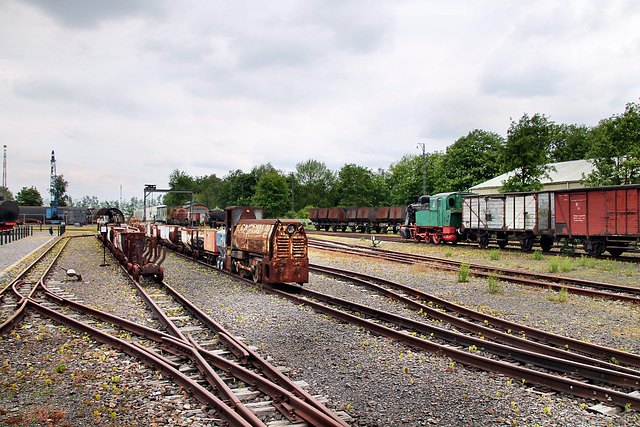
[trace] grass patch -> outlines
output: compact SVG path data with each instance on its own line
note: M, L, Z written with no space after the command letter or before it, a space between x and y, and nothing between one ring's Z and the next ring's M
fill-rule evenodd
M492 275L488 276L487 281L488 279L487 289L490 294L501 294L505 291L500 283L500 281L496 275L492 274Z
M466 263L462 263L458 272L458 282L467 282L468 280L470 265Z
M500 259L500 253L498 249L494 249L489 252L489 259L495 261Z
M447 257L447 258L452 256L453 255L453 251L451 249L447 249L444 253L444 256Z
M562 287L559 292L556 292L549 288L547 294L547 300L554 302L566 302L568 298L568 292L566 287Z
M540 249L535 249L533 255L533 259L539 261L543 259L542 250Z
M559 269L559 259L558 257L554 257L550 259L548 266L548 271L551 273L556 273Z

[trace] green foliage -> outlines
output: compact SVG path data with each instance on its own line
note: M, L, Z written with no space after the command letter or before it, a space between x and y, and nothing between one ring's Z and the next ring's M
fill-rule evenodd
M636 184L640 183L640 103L628 103L623 115L615 115L610 118L601 120L598 126L594 131L595 135L591 151L589 153L594 162L595 170L583 180L585 185L592 186L615 185Z
M36 188L32 186L31 188L24 187L17 193L16 198L16 203L21 206L42 206L43 204L42 198L40 194Z
M488 276L487 279L488 283L487 285L487 289L490 294L500 294L504 292L504 290L497 276L492 274L492 275Z
M58 207L63 207L67 206L72 205L72 201L70 197L66 194L68 183L64 178L62 174L56 176L54 188L54 192L56 197Z
M498 249L494 249L489 252L489 259L492 260L499 260L500 258L500 252Z
M547 296L547 300L554 302L566 302L568 298L568 291L566 287L562 287L559 292L555 292L550 288L548 289Z
M499 175L502 171L501 162L497 155L504 147L504 138L496 133L475 129L466 136L460 138L447 148L441 163L441 171L438 182L438 191L466 191L471 187Z
M376 206L378 201L376 189L374 187L374 174L370 169L353 164L345 164L341 169L338 174L337 191L340 196L338 202L338 206L345 207L363 207Z
M290 216L290 186L286 179L276 172L272 172L261 175L257 185L255 194L252 205L263 207L265 218L280 218Z
M324 207L331 207L335 206L332 191L336 184L336 174L328 169L326 165L322 162L310 159L296 165L296 169L294 191L294 197L295 207L298 209L305 206Z
M549 272L554 273L558 271L559 267L559 259L558 257L554 257L550 259L548 269Z
M389 168L390 174L387 174L387 181L389 188L389 205L406 205L412 202L415 195L423 195L423 158L422 154L418 155L410 155L406 154L399 162L392 164ZM446 184L442 183L441 176L443 172L443 154L439 152L425 153L425 159L426 194L435 194L446 190Z
M533 255L534 260L542 260L543 256L542 251L541 249L535 249Z
M169 186L171 190L190 190L195 191L196 187L195 180L185 172L174 169L169 176ZM167 193L163 198L163 203L170 206L181 206L191 201L191 197L189 194L185 194Z
M518 123L513 120L508 131L508 138L502 154L503 165L506 171L514 171L513 175L504 181L500 192L527 191L533 191L542 189L541 178L548 174L548 163L552 137L554 130L554 123L543 115L536 114L531 118L525 113Z
M13 201L14 199L14 197L12 193L9 189L4 187L0 185L0 196L4 197L5 200Z
M458 272L458 282L467 282L468 280L470 265L466 263L462 263Z
M593 142L593 133L591 129L584 125L569 125L564 124L560 125L555 125L553 129L554 131L552 135L550 151L551 151L551 161L556 162L564 162L574 160L588 159L591 146Z

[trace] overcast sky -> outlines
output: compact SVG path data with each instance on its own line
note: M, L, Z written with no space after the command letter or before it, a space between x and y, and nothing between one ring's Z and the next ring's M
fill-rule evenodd
M230 170L250 171L253 166L268 163L290 173L297 163L314 158L336 171L349 162L373 169L387 168L406 154L421 154L416 143L425 142L427 151L441 150L476 128L505 135L512 119L541 112L557 123L596 125L600 119L624 112L625 105L640 98L640 1L591 0L551 1L469 0L426 1L272 0L268 1L80 0L0 0L0 145L7 145L7 185L14 195L23 187L35 186L46 200L49 196L50 156L55 149L58 171L68 182L68 193L76 201L86 195L108 200L124 199L142 198L144 183L166 188L170 171L178 169L192 176L215 174L222 179Z

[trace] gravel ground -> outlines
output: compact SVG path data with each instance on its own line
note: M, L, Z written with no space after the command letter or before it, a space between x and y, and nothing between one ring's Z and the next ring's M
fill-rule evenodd
M276 364L288 367L291 378L308 382L312 392L326 395L332 408L347 411L359 426L492 426L496 425L543 426L599 426L640 425L639 413L632 411L606 416L588 411L590 402L564 395L542 395L528 391L516 380L497 375L469 370L445 357L415 351L386 339L238 283L228 277L169 255L165 263L165 279L235 334L241 336ZM68 425L114 424L119 425L152 425L207 424L206 413L191 414L199 405L163 384L147 384L155 373L121 355L104 359L113 365L104 365L129 381L128 388L137 400L127 407L116 392L108 394L112 406L104 404L111 381L104 390L101 379L83 379L83 388L75 385L69 374L93 361L93 353L103 354L110 351L84 341L57 327L50 338L22 340L27 330L21 329L0 341L0 363L9 362L0 373L2 399L0 421L19 413L31 413L39 407L66 408ZM640 309L628 305L571 296L564 302L550 302L548 292L501 283L502 293L489 294L485 280L471 278L467 283L458 283L456 275L422 267L410 267L355 257L346 257L310 250L310 262L355 270L385 277L496 316L596 343L640 353ZM54 279L87 303L141 323L147 323L149 318L117 269L100 267L102 252L96 241L90 238L73 241L62 263L82 273L84 282L66 281L62 270L56 271ZM550 259L535 261L531 255L502 254L500 260L488 260L489 251L474 251L464 248L446 248L424 245L395 245L384 243L387 248L429 252L452 251L452 258L543 270L547 268ZM416 315L371 293L313 273L307 287L357 301L380 305L408 316ZM637 285L640 275L638 267L617 266L616 270L603 264L590 267L577 267L573 274ZM23 373L27 362L34 366L37 361L45 365L35 367L33 371L44 370L57 388L51 393L39 393L46 381L41 375L18 392L11 387ZM66 365L64 380L54 380L55 368L60 362ZM68 360L59 362L63 343L70 343L65 350ZM84 406L84 419L71 409ZM170 406L176 394L183 407ZM97 376L98 365L87 368ZM102 393L100 402L95 399L96 393Z

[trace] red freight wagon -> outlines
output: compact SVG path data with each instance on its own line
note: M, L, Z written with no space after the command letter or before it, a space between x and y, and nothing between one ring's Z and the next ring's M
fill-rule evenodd
M597 256L602 254L606 250L614 256L618 256L640 238L639 194L640 190L640 184L631 186L597 187L559 191L555 192L555 208L556 216L555 223L556 239L566 238L581 241L585 249L589 254Z

